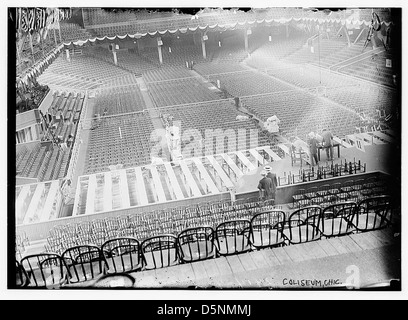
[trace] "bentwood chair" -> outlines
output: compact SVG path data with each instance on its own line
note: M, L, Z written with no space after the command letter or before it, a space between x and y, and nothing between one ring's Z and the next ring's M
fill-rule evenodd
M171 234L164 234L145 239L141 244L141 249L143 268L147 270L161 268L170 266L175 265L179 263L177 248L177 237Z
M316 205L312 205L294 211L289 217L285 224L285 227L283 231L286 239L288 240L290 244L295 244L318 240L322 237L321 236L319 229L320 220L322 208Z
M67 282L67 274L65 265L60 255L53 253L41 253L27 256L22 259L20 263L25 272L28 279L27 287L44 288L59 288Z
M251 247L249 239L250 227L250 221L246 219L237 219L220 223L216 228L215 233L215 243L217 250L220 255L228 255L240 253L249 251Z
M391 197L387 195L382 195L380 196L370 197L359 202L358 206L353 215L349 218L349 222L353 225L358 232L363 232L373 230L381 229L386 227L391 224L392 214L392 210Z
M85 245L80 245L66 249L62 255L62 257L67 267L68 271L68 284L79 283L83 283L92 280L101 275L105 274L106 268L106 262L100 248L98 246L90 244Z
M216 252L214 242L214 231L212 227L208 226L200 226L196 227L188 228L179 233L177 237L178 246L178 250L179 256L182 262L190 262L202 260L215 257Z
M107 264L107 273L111 273L126 272L136 271L141 269L142 265L140 254L140 245L138 240L134 238L130 237L121 237L108 240L102 245L101 250Z
M355 229L349 220L353 215L357 207L357 203L352 201L345 202L340 202L329 206L323 209L319 228L322 235L327 238L331 237L340 236L352 233Z
M251 233L250 234L250 239L251 245L257 249L280 246L284 244L285 238L283 234L283 228L285 221L285 213L280 210L270 210L272 211L262 212L257 214L252 217L250 224Z

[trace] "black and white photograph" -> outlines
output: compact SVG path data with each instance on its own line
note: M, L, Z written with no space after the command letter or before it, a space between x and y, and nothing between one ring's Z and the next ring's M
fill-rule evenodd
M361 6L338 3L336 8L324 2L309 3L239 2L239 7L228 1L224 7L213 2L151 7L156 2L119 6L113 2L96 4L77 3L73 6L37 2L26 8L10 2L7 7L7 120L7 174L7 222L7 290L35 297L37 288L46 294L104 292L141 294L147 289L173 296L203 293L212 298L242 292L255 295L298 293L337 294L402 291L402 130L402 74L403 12L401 3L384 2ZM226 309L208 306L199 312L233 312L250 315L252 306L242 304ZM187 317L190 310L163 305L157 314L182 314Z

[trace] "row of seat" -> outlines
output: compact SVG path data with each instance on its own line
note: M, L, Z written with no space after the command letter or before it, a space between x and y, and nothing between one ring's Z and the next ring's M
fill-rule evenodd
M111 237L120 236L134 236L142 240L161 233L176 234L185 228L204 224L215 226L221 222L229 219L244 218L249 218L258 212L274 208L273 201L259 201L256 199L245 199L232 203L228 201L205 203L201 203L196 205L177 207L170 210L161 210L139 214L115 217L82 222L77 224L57 226L50 231L50 235L47 239L47 243L46 250L59 253L66 249L68 245L82 244L90 242L100 244Z
M215 92L210 91L202 82L195 78L191 78L187 79L178 79L166 82L154 82L148 84L149 92L156 106L161 107L192 103L204 101L219 100L221 97Z
M46 38L41 40L42 42L37 41L38 37L32 37L33 52L31 49L30 37L26 37L22 39L21 50L19 50L20 64L16 60L16 74L20 75L24 74L27 70L33 66L38 62L42 61L47 54L55 49L55 44L57 39L57 43L61 43L58 34L56 34L56 40L54 37L54 32L50 29Z
M309 188L300 188L292 197L292 208L299 208L311 205L317 205L326 206L339 201L346 201L350 200L358 202L370 197L383 194L387 194L390 190L389 182L384 180L380 180L376 177L371 177L367 179L358 178L346 180L344 183L324 184L319 187L314 186Z
M286 245L293 245L318 240L324 237L336 237L358 232L365 232L385 228L393 222L392 212L393 208L391 198L387 196L377 196L358 202L344 202L324 208L316 205L296 210L287 217L282 210L271 210L258 213L250 219L238 219L221 222L215 229L209 226L199 226L182 230L177 235L163 234L146 239L140 242L135 237L120 237L107 240L102 245L86 244L69 247L60 255L56 253L41 253L24 257L20 262L16 260L17 272L17 283L22 286L42 288L84 283L106 273L120 273L161 268L183 263L187 263L221 256L239 254L247 251Z
M102 120L95 120L90 135L90 141L85 166L85 173L90 174L107 170L110 165L122 164L126 167L134 167L149 163L151 160L150 156L151 144L151 134L154 130L153 124L148 114L142 113L134 113L124 116L102 117Z
M116 87L109 89L102 90L100 94L96 96L94 108L94 113L101 116L108 115L113 115L125 113L129 113L137 111L143 111L146 107L146 105L141 92L138 86L123 86L121 87Z

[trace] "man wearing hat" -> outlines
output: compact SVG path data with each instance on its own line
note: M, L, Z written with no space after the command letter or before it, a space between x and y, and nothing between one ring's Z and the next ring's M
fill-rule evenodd
M272 167L268 165L264 167L265 172L267 173L266 177L270 179L271 179L272 183L271 194L271 199L275 199L275 196L277 184L277 179L276 174L272 172Z
M262 178L259 182L258 187L260 196L258 197L261 199L271 199L272 193L272 184L273 184L271 179L267 177L267 175L266 171L262 171L261 174Z

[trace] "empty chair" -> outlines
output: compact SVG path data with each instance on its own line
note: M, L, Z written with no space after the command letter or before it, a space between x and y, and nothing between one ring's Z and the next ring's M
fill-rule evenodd
M67 267L68 271L68 283L82 283L87 281L92 280L101 275L105 274L106 266L106 262L100 248L94 245L81 245L69 248L62 253L62 257Z
M250 241L253 246L258 249L262 248L279 246L283 244L285 239L283 233L283 226L285 222L285 213L280 210L270 210L272 211L258 213L252 217L250 224L251 231L250 234Z
M62 259L61 256L55 253L43 253L26 256L22 259L20 263L26 274L28 279L27 287L44 288L57 288L61 286L66 283L67 279L67 275L66 268Z
M296 150L296 148L293 144L290 148L291 164L292 166L298 162L300 163L300 167L302 167L303 163L303 158L304 152L302 151Z
M109 274L103 275L95 280L92 284L89 285L90 288L107 289L120 289L133 288L136 281L134 277L127 273L111 273L113 274Z
M285 237L289 242L291 244L303 243L320 239L321 235L319 229L321 213L322 208L319 206L313 205L298 209L291 214L285 224L284 233Z
M117 235L120 237L136 237L136 229L134 228L125 228L123 229L119 231L118 231Z
M145 239L141 244L141 251L143 262L143 269L156 269L170 266L178 264L177 241L176 236L169 234L164 234Z
M181 261L185 262L189 262L207 259L215 256L214 239L214 231L212 227L206 226L197 226L199 227L188 228L184 230L179 233L177 238L178 242L178 250Z
M115 230L119 230L119 222L117 217L107 217L106 219L105 217L105 222L106 230L108 231Z
M142 265L141 261L140 252L140 245L138 240L134 238L128 237L121 237L108 240L102 245L101 249L106 261L107 265L107 273L129 272L134 271L140 270Z
M359 202L358 206L353 215L353 216L349 218L350 223L355 227L357 231L362 232L379 229L385 228L391 223L392 213L391 197L384 195L380 196L370 197Z
M353 215L357 207L357 203L350 201L346 202L343 202L331 205L323 209L319 227L322 235L326 237L331 237L345 235L353 232L354 228L349 220Z
M305 206L309 203L309 199L305 196L306 190L302 188L297 190L296 195L295 193L292 197L293 201L293 208L299 208L303 206Z
M246 219L237 219L223 222L219 224L216 228L215 233L215 242L217 250L220 255L227 255L245 252L251 249L249 238L250 228L250 221Z
M106 231L103 229L99 230L94 230L89 240L92 242L90 243L96 245L99 247L101 247L106 240L106 235L107 237Z

